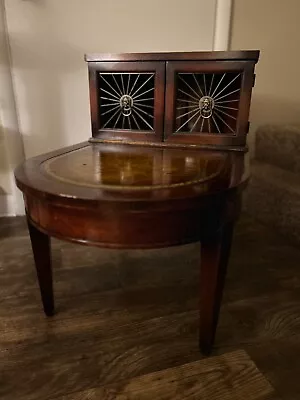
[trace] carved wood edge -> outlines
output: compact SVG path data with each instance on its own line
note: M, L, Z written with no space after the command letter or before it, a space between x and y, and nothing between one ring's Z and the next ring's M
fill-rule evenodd
M144 147L170 148L187 149L209 150L232 151L246 153L249 151L248 145L242 146L207 145L201 144L191 144L158 142L149 142L126 140L115 140L103 139L92 137L90 137L88 141L91 143L114 144L130 145Z

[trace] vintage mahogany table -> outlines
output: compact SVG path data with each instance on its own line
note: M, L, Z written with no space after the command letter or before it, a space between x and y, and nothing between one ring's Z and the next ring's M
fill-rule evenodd
M234 225L241 211L241 196L249 176L245 158L245 143L254 65L258 57L258 51L243 52L185 53L126 55L88 55L91 101L92 129L93 136L89 141L27 160L15 170L16 183L24 195L28 224L44 310L49 317L54 314L50 245L50 236L83 244L115 248L157 248L201 241L200 296L200 347L203 353L209 354L214 341Z

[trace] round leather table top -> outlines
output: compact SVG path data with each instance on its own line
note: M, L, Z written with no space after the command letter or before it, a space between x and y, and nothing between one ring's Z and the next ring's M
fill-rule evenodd
M87 142L30 159L18 168L15 173L18 186L23 190L27 187L32 190L62 197L73 197L85 199L102 200L116 198L124 200L153 198L192 197L205 193L229 189L237 186L246 179L244 164L244 155L237 152L213 151L194 149L161 147L157 146L141 146L121 144L93 144Z

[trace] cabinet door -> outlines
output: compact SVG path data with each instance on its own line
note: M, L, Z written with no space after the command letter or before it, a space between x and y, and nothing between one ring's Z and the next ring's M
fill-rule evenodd
M192 62L168 62L166 70L166 101L165 124L165 141L181 143L190 143L223 146L245 145L249 125L248 120L249 110L253 80L254 63L246 61Z
M91 107L92 131L92 137L113 140L122 140L126 139L146 141L162 141L163 133L163 123L165 80L165 62L89 62L90 101Z

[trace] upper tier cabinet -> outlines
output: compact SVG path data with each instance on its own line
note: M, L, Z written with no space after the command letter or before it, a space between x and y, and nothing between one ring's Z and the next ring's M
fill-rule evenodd
M248 120L252 88L254 84L254 68L259 56L259 51L235 51L227 52L123 54L119 55L86 55L89 71L90 97L93 138L115 140L124 140L148 142L167 142L188 144L209 145L223 147L245 146L249 125Z

